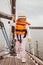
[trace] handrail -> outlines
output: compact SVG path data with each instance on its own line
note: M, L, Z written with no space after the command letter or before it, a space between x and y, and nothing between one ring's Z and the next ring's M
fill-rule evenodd
M31 54L27 51L27 54L31 57L29 58L33 58L31 59L35 61L35 63L37 63L39 65L43 65L43 61L42 61L38 58L35 56Z

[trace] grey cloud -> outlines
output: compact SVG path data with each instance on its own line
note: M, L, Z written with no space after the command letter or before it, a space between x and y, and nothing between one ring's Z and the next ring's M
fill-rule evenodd
M19 2L18 3L18 7L17 5L18 12L20 10L24 10L28 13L29 13L30 16L35 15L40 15L41 14L42 16L43 12L43 0L18 0Z
M43 22L42 23L43 19L43 0L17 0L17 14L19 11L23 11L22 10L26 12L26 14L29 19L27 20L31 21L32 25L38 26L42 26L41 25L43 26ZM41 23L41 24L40 25L40 23Z

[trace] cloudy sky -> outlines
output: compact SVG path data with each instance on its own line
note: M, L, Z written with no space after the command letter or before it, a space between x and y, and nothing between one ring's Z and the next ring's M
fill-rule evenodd
M17 7L16 5L17 9L17 15L18 13L18 12L23 11L25 11L26 14L28 19L31 23L33 26L43 26L43 0L17 0Z
M16 13L18 17L18 13L21 11L24 11L26 14L28 22L29 20L30 22L32 25L33 26L43 26L43 0L16 0ZM2 11L6 13L11 14L11 7L10 0L0 0L0 11Z

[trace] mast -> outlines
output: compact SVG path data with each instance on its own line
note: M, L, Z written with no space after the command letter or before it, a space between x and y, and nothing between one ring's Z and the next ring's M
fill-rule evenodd
M14 20L16 19L16 0L11 0L11 12L14 17ZM12 28L13 38L12 42L13 50L16 56L16 54L15 43L15 33L14 35L15 27L13 25ZM16 21L12 21L14 22Z
M16 0L12 0L11 2L12 2L11 6L12 10L11 8L12 11L11 11L14 16L15 19L16 17Z
M11 0L11 12L15 19L16 19L16 0ZM12 29L13 33L12 31L13 35L13 40L15 36L14 33L15 27L12 26Z

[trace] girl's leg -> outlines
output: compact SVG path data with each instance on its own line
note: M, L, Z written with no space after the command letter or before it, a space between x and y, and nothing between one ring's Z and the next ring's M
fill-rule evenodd
M26 38L24 38L23 40L22 38L21 48L21 52L20 53L22 58L22 62L26 62L26 57L25 59L26 55L26 50L25 52L26 48L25 49L26 45Z
M20 59L20 47L21 45L18 40L16 43L16 48L17 58Z

